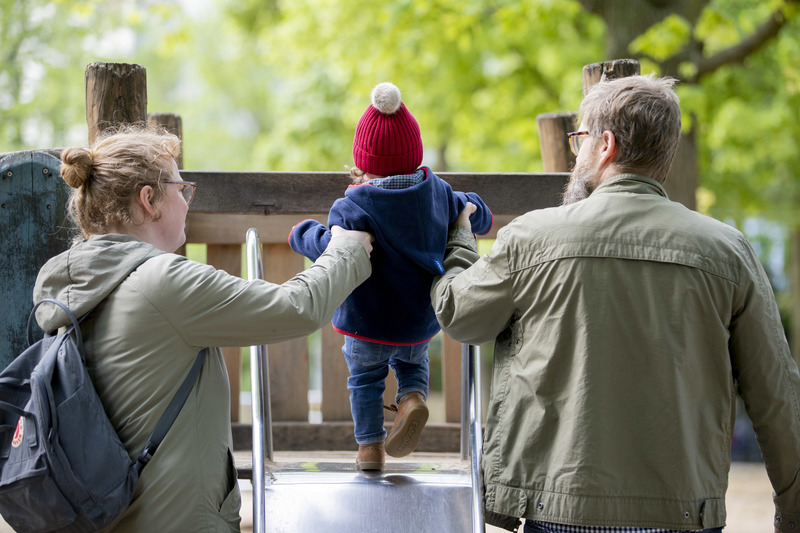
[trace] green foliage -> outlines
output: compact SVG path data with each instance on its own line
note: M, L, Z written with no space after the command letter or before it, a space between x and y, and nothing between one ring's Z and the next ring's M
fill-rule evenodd
M686 46L691 36L691 28L689 22L684 18L676 14L667 17L661 22L652 26L631 43L630 47L631 51L638 54L646 51L649 56L657 61L662 61L677 53Z
M136 62L126 55L126 50L134 48L137 34L147 25L156 26L161 21L166 4L149 0L121 0L113 3L96 0L75 1L65 0L0 0L0 111L0 151L54 147L86 142L87 134L85 122L84 66L95 61Z
M395 0L386 2L318 0L241 0L207 1L186 13L188 2L147 0L91 1L0 0L0 151L85 143L83 67L93 61L132 62L148 68L148 110L179 113L184 123L185 167L195 169L341 170L352 162L351 147L354 126L368 104L370 89L381 80L395 82L422 127L426 163L438 170L485 171L541 171L536 115L547 112L577 110L581 98L581 66L602 60L606 29L601 19L586 13L576 0ZM680 85L685 129L697 127L703 206L713 215L730 220L761 213L794 224L798 182L800 127L797 120L800 96L800 38L797 6L782 0L711 0L693 27L678 9L632 41L631 50L651 58L642 60L642 72L663 72L662 63L692 42L703 41L705 57L719 52L747 37L781 5L791 22L767 46L738 64L724 66L695 85ZM693 57L677 67L686 78L697 70Z
M363 0L343 2L297 0L279 5L279 16L268 6L268 16L258 12L259 2L234 2L228 9L229 16L248 37L249 60L256 65L269 65L274 76L271 97L274 101L275 129L259 131L255 166L275 169L337 170L352 163L351 148L354 126L369 102L369 92L377 82L389 80L400 86L405 102L420 123L426 151L425 163L440 169L485 171L492 170L540 171L536 114L577 108L580 100L580 67L600 56L601 25L594 19L586 20L576 2L503 2L436 0L413 0L379 3ZM249 24L251 17L270 18L275 23L259 27ZM579 42L581 46L564 46L564 42ZM240 13L251 14L244 22Z
M796 16L777 36L762 49L746 58L743 63L720 69L702 81L699 88L683 101L683 106L697 115L701 142L700 151L701 185L715 197L709 212L715 216L740 220L748 216L760 216L795 226L799 223L796 207L800 198L800 183L797 170L800 166L800 124L797 119L800 106L800 32L799 21ZM726 15L727 24L720 24L719 42L726 42L726 35L734 33L741 37L752 24L746 17L719 10L718 16ZM763 15L761 3L747 2L751 9ZM709 28L703 28L705 35L715 37Z

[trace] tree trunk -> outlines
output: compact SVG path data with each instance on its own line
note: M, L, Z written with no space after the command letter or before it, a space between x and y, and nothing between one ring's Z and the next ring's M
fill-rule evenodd
M683 134L666 181L664 185L671 200L679 202L692 210L696 209L696 192L698 181L698 163L697 144L695 131L691 130Z
M602 17L607 27L606 53L608 58L638 57L630 51L630 44L645 31L669 15L678 15L693 24L709 0L641 0L634 2L626 0L581 0L585 8ZM694 132L690 131L683 135L668 178L665 185L672 200L677 201L691 209L696 207L695 192L698 185L697 142ZM661 65L661 75L679 78L677 70L679 64L666 62Z

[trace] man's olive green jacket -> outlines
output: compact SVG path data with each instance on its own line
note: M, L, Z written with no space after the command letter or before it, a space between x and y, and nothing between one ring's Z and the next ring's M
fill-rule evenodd
M443 330L458 341L476 344L495 340L491 397L487 417L483 462L486 510L504 515L576 525L645 527L688 530L723 526L736 392L740 393L752 420L775 495L777 525L793 523L800 529L800 373L791 358L769 281L747 239L735 229L668 200L661 184L647 177L622 173L603 182L589 198L568 206L528 212L501 230L490 254L477 258L474 238L462 227L451 231L444 276L433 282L432 301Z

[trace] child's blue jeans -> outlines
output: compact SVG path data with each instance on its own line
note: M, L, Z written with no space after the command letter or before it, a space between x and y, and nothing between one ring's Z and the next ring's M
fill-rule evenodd
M386 431L384 427L383 395L390 365L394 371L398 386L396 398L397 402L408 393L419 392L427 398L429 373L428 342L419 344L399 346L380 344L345 336L343 351L350 374L347 385L350 392L351 411L355 426L355 438L358 444L369 444L383 441L386 437Z

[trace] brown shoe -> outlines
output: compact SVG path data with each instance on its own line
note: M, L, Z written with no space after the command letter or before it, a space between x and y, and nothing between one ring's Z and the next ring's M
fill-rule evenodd
M418 444L421 433L427 421L429 413L424 396L418 392L412 392L402 397L397 406L393 405L387 408L397 413L393 425L388 434L385 444L386 453L393 457L403 457L414 451Z
M363 445L359 445L358 454L356 463L359 470L375 470L382 471L384 466L385 459L384 442L380 442Z

